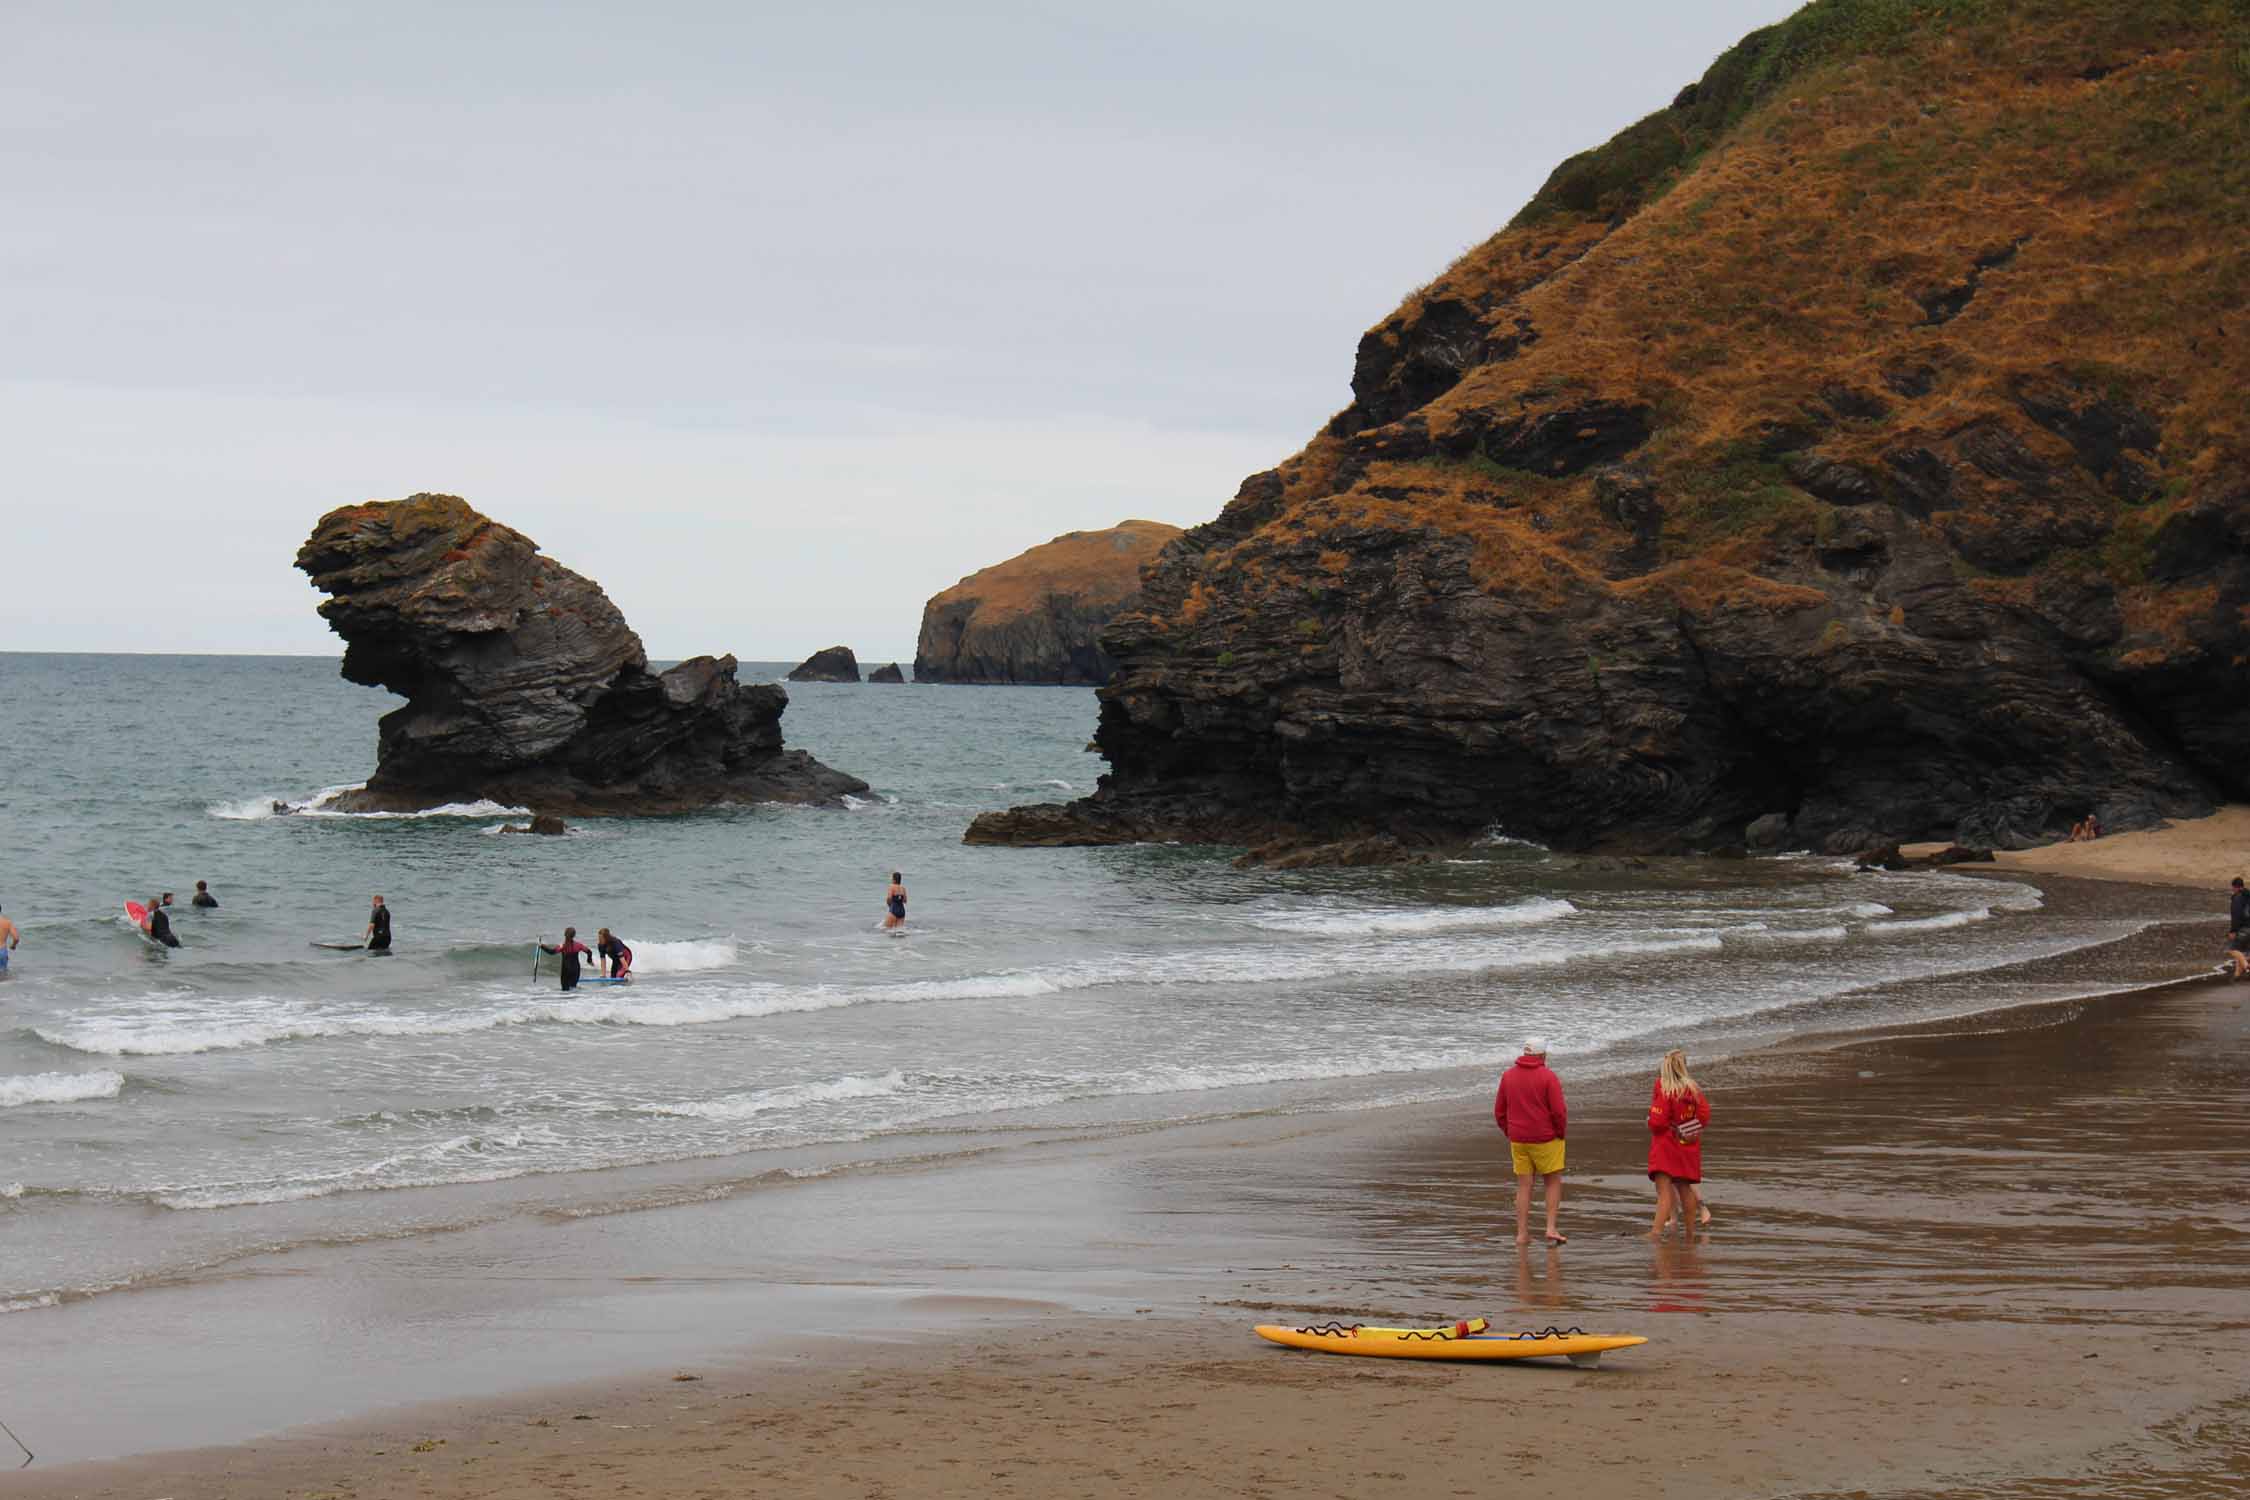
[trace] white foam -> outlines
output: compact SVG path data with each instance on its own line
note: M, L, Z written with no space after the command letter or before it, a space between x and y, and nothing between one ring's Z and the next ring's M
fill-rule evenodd
M1869 923L1864 930L1872 935L1886 935L1941 930L1961 927L1989 919L1992 914L1987 908L1976 908L1970 910L1945 913L1928 917Z
M1831 942L1844 940L1848 935L1848 929L1841 925L1806 929L1771 929L1757 933L1757 940L1764 942Z
M69 1103L117 1097L123 1088L124 1077L115 1071L101 1070L90 1072L0 1076L0 1108L37 1104Z
M904 1089L907 1081L899 1070L876 1076L851 1075L822 1081L728 1095L713 1099L669 1104L644 1104L637 1107L641 1113L723 1120L743 1120L778 1111L800 1108L810 1105L892 1096Z
M8 1183L4 1186L0 1186L0 1199L18 1199L22 1197L26 1190L25 1186L21 1181Z
M1461 929L1535 925L1562 919L1579 911L1569 900L1544 897L1499 907L1438 907L1407 909L1286 912L1255 919L1255 926L1269 930L1321 936L1373 936L1391 934L1430 933Z
M735 937L721 939L629 942L634 958L633 971L636 975L706 971L734 965L739 959L739 944Z
M350 812L330 807L330 803L345 793L363 789L364 783L324 788L310 797L292 800L261 796L214 804L205 809L208 816L228 820L257 821L286 816L388 820L450 817L459 818L528 817L530 809L508 805L487 799L458 803L450 803L410 812L375 811Z

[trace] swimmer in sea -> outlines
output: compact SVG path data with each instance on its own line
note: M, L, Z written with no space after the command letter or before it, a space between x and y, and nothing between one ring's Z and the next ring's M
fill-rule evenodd
M613 979L628 979L633 959L632 950L605 927L598 930L595 954L607 964L607 976Z
M903 925L906 919L907 905L907 891L903 884L900 872L893 870L885 901L886 915L881 925L885 929L894 929Z
M0 974L7 973L12 952L20 944L20 932L15 923L4 915L0 913Z
M216 899L208 890L207 881L198 880L190 904L199 909L215 909L219 904Z
M150 897L148 904L146 934L153 940L168 948L182 947L180 941L172 931L168 916L164 911L159 897Z
M570 991L578 985L581 975L581 956L592 956L590 950L576 939L576 931L574 926L564 928L561 944L553 946L539 944L540 952L557 955L561 958L560 973L560 986L563 991Z

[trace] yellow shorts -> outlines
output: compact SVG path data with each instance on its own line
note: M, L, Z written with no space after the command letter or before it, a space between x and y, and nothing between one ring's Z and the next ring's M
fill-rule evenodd
M1514 1173L1519 1176L1536 1173L1542 1176L1560 1174L1565 1167L1565 1141L1559 1140L1528 1144L1511 1142L1510 1147Z

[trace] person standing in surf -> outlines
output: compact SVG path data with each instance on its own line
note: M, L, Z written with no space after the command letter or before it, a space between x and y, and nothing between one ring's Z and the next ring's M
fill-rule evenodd
M392 940L391 917L383 896L379 894L371 896L371 907L368 924L363 934L363 943L367 951L377 953L386 952L390 949Z
M1546 1219L1545 1240L1554 1247L1568 1242L1557 1226L1566 1153L1567 1111L1560 1079L1546 1065L1547 1044L1541 1038L1527 1039L1518 1060L1502 1073L1495 1101L1495 1120L1510 1143L1511 1161L1516 1178L1516 1242L1520 1247L1529 1244L1529 1221L1534 1175L1544 1178Z
M565 926L561 944L553 946L539 945L542 953L558 955L560 959L560 988L566 992L573 990L581 980L581 957L593 957L591 950L577 940L575 927Z
M594 952L607 965L607 977L620 980L628 978L633 960L632 950L604 926L598 930Z
M219 904L216 899L208 890L207 881L198 879L190 904L199 909L215 909Z
M2231 967L2230 980L2239 980L2250 975L2250 890L2246 890L2243 877L2237 875L2231 882L2229 933L2225 956Z
M11 955L20 942L20 932L15 923L4 915L0 913L0 974L7 972L11 961Z
M894 870L891 874L891 883L886 893L885 901L886 915L881 925L885 929L894 929L903 925L906 919L907 907L907 892L900 872Z
M1680 1216L1684 1235L1690 1236L1710 1222L1710 1210L1700 1202L1701 1135L1710 1118L1710 1106L1704 1092L1688 1072L1684 1050L1674 1049L1663 1057L1647 1119L1652 1138L1648 1159L1648 1175L1658 1190L1655 1217L1648 1239L1660 1239L1675 1211Z
M151 897L148 903L146 924L144 930L151 939L168 948L177 948L183 945L172 931L168 916L164 911L158 897Z

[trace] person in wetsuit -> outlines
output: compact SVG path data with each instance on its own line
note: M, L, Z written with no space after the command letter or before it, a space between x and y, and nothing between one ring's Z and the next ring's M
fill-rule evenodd
M606 961L608 978L621 979L628 978L634 956L631 949L605 927L598 930L595 952L601 960Z
M203 880L197 880L194 894L190 904L199 909L215 909L219 904L214 896L208 891L207 882Z
M148 916L145 931L150 938L168 948L177 948L183 945L172 931L169 919L163 909L159 898L153 896L148 903Z
M542 953L553 954L560 956L560 986L563 991L570 991L578 985L581 975L581 956L590 957L592 952L576 939L575 927L565 927L561 944L554 946L540 944L539 948Z
M368 924L363 936L364 947L371 953L389 952L392 940L391 917L383 896L378 894L371 897L371 907Z
M2230 929L2225 956L2231 968L2229 980L2238 980L2250 975L2250 889L2246 889L2243 877L2237 875L2231 882L2229 925Z
M885 899L886 915L881 926L887 930L902 926L906 918L907 902L907 891L903 884L900 872L893 871Z

